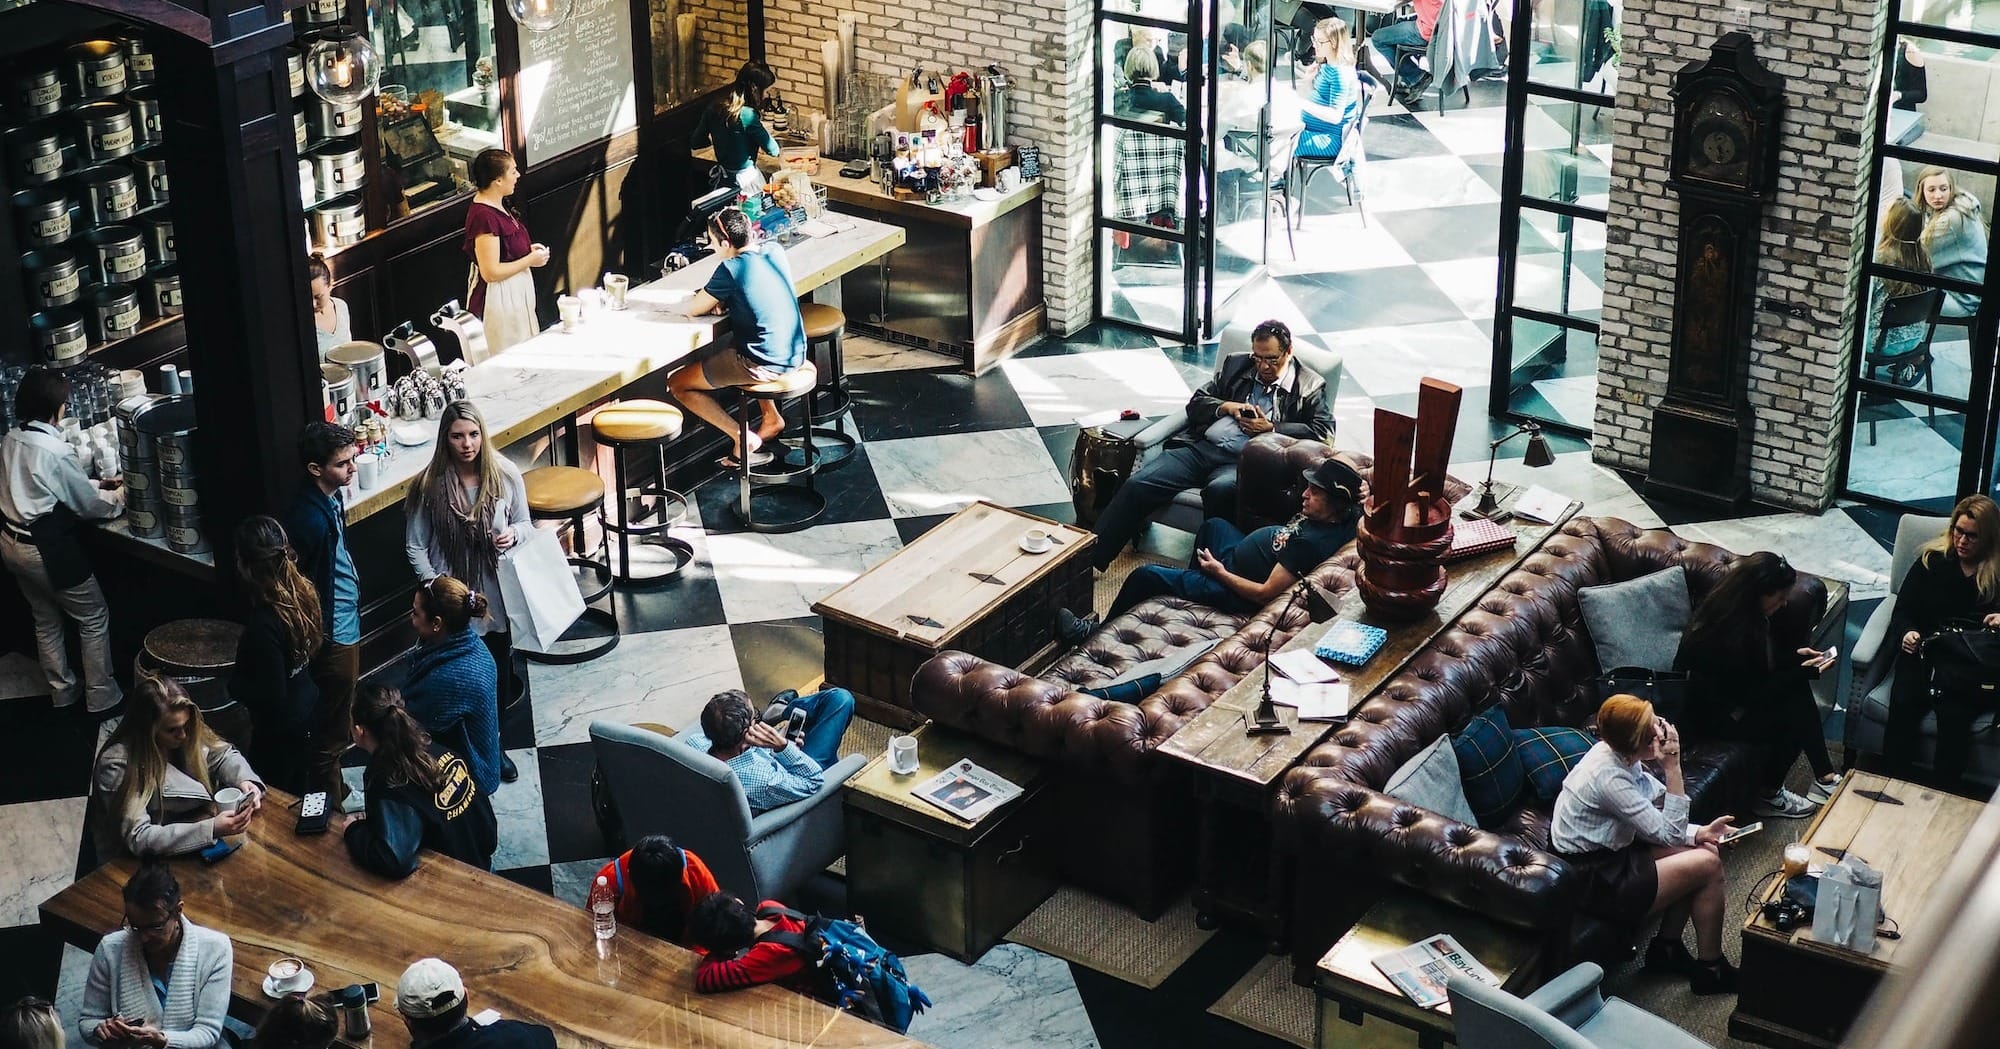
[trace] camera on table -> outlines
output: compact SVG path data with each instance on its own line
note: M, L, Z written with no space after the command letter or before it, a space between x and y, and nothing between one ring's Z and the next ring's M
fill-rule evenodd
M1810 912L1796 900L1781 897L1762 904L1761 913L1779 932L1789 932L1809 922L1811 917Z

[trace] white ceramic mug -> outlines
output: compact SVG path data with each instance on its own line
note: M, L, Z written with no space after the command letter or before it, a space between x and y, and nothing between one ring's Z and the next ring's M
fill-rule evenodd
M356 475L356 486L362 490L374 489L378 482L378 458L372 453L361 453L355 457Z
M558 301L560 319L563 331L567 332L575 330L582 317L582 300L575 296L566 295L560 297Z
M302 960L298 958L288 956L279 958L268 967L267 974L271 987L281 995L303 987L308 979L307 970Z
M213 797L219 814L232 814L241 806L245 798L244 792L236 787L225 787L215 792Z
M1037 551L1048 549L1052 537L1048 531L1038 528L1032 528L1027 531L1023 542L1029 549Z
M891 738L888 744L888 765L893 773L904 775L915 773L919 767L917 738L912 735L899 735Z

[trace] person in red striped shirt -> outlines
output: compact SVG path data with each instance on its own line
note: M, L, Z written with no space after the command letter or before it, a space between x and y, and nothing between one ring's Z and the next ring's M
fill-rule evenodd
M770 933L804 934L806 923L783 913L784 905L776 901L764 900L753 912L740 897L718 892L702 898L688 917L687 932L694 948L705 953L696 971L695 989L703 994L739 990L762 984L777 984L802 993L812 993L805 979L811 970L810 960L796 948L763 938Z
M607 864L596 875L609 881L616 898L616 916L621 923L675 943L686 944L686 920L695 903L719 890L719 885L707 866L696 853L679 847L666 835L650 835L641 839L634 847Z

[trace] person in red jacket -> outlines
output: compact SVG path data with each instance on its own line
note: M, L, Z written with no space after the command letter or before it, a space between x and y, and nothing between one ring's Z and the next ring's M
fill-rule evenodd
M1443 8L1443 0L1414 0L1413 7L1416 17L1377 28L1366 41L1379 56L1379 60L1370 63L1376 72L1391 71L1405 87L1415 79L1406 75L1406 70L1395 68L1396 47L1426 45L1432 40Z
M695 990L706 994L743 989L762 984L778 984L810 995L805 978L812 968L808 959L794 947L762 939L768 932L803 934L806 923L782 913L785 905L768 899L759 904L754 914L739 897L718 892L701 899L687 918L687 933L695 949L705 954L696 971Z
M688 916L695 903L719 891L719 886L706 864L692 851L680 848L666 835L650 835L641 839L633 848L604 866L597 875L608 880L616 897L616 914L620 922L675 943L685 943Z

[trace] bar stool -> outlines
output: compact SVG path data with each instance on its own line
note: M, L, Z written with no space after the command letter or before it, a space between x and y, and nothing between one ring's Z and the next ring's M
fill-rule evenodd
M576 467L550 466L533 469L523 476L532 521L550 520L571 522L574 552L566 559L571 567L588 569L596 582L579 586L586 606L578 624L588 622L609 631L608 635L574 638L570 646L555 652L540 652L517 645L516 650L529 660L546 664L566 665L584 662L613 650L621 640L614 601L606 600L604 608L593 607L593 603L609 594L614 584L608 542L601 541L595 558L586 553L588 515L597 514L601 529L605 525L604 503L606 487L595 471Z
M739 498L734 509L736 518L749 530L766 533L791 532L805 527L822 516L826 508L826 497L817 491L814 478L822 463L815 446L815 433L808 408L806 425L801 427L803 443L796 456L776 457L763 469L751 467L751 456L745 454L738 468ZM742 395L738 418L740 446L748 449L752 415L761 414L758 402L775 401L781 415L786 406L810 395L817 384L817 369L809 361L773 380L734 388ZM803 486L790 483L795 477L804 477ZM795 505L789 513L783 507L787 502ZM760 516L759 502L768 507Z
M602 519L605 533L617 536L617 556L611 567L616 582L642 586L662 583L674 577L695 558L690 544L666 533L670 527L687 519L689 498L666 486L665 444L682 434L683 418L680 409L659 400L639 399L610 404L596 411L591 422L594 441L614 449L614 474L617 481L616 520ZM656 522L637 524L630 517L630 502L624 488L628 453L635 449L649 452L655 460L654 476L637 490L638 498L656 498L661 502ZM661 547L671 555L671 563L644 556L634 563L631 538L639 537L642 556L646 546ZM607 537L607 560L610 545Z
M234 667L237 649L243 630L241 624L217 619L191 618L164 623L148 632L135 659L135 678L146 672L177 681L199 708L208 727L243 749L251 746L251 720L248 710L228 693L227 681Z
M829 468L850 458L859 442L858 433L850 435L842 425L844 419L851 425L852 403L844 371L843 341L845 318L841 309L820 303L801 303L801 312L810 358L820 370L820 379L808 397L807 411L815 442L825 446L820 452L820 468ZM795 467L803 465L803 451L795 448L786 450L785 464Z

